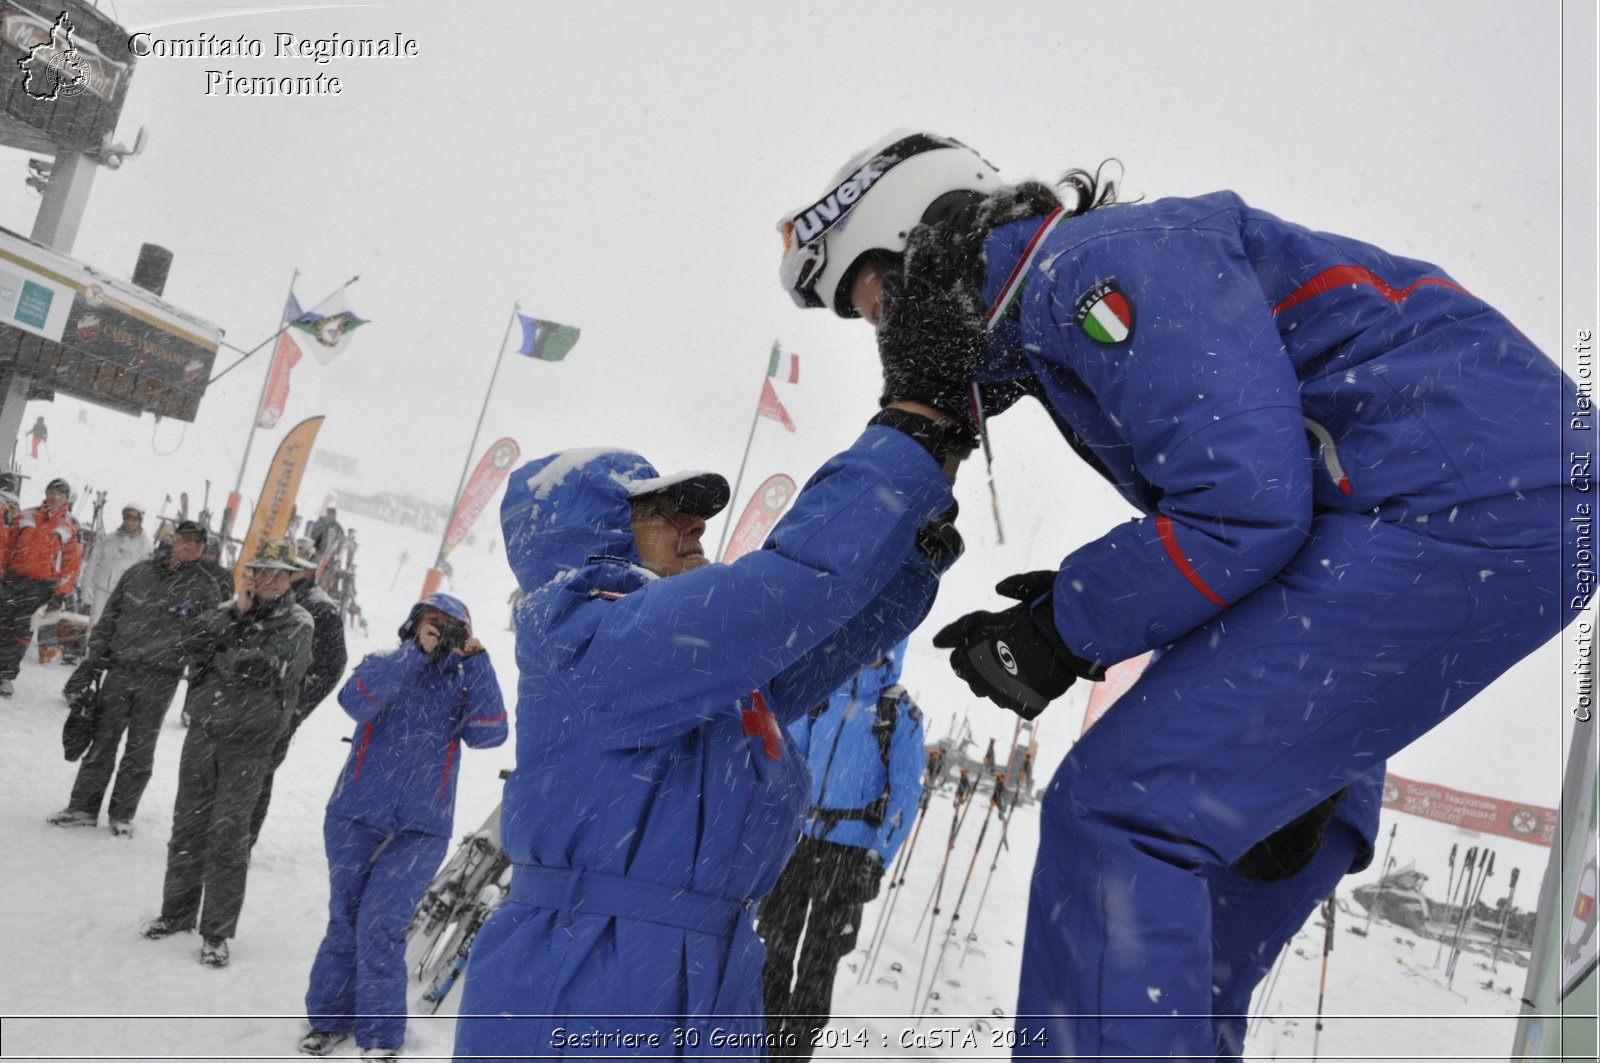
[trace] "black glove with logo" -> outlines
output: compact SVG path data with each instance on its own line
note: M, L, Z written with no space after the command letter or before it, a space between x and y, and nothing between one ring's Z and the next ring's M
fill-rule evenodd
M1321 846L1326 827L1334 817L1336 804L1349 792L1348 788L1340 791L1255 845L1236 861L1233 867L1244 878L1264 882L1277 882L1293 877L1306 869Z
M958 422L967 437L974 437L968 390L987 345L980 288L980 247L973 237L943 224L917 226L910 232L903 269L886 276L877 339L884 380L880 405L909 400L931 406Z
M973 611L942 629L933 637L933 646L951 650L951 667L973 692L1030 720L1039 715L1049 703L1066 691L1078 678L1103 679L1104 669L1071 653L1056 631L1049 597L1057 572L1047 569L1008 577L997 585L996 592L1021 603L1001 612Z

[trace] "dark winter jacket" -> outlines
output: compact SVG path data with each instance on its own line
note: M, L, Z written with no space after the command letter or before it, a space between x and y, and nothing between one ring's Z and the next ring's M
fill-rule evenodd
M1223 193L1099 209L1063 220L1044 235L1038 218L1001 225L986 239L984 299L999 313L980 378L988 413L997 413L1025 393L1038 397L1072 446L1148 518L1126 522L1069 554L1060 565L1053 602L1056 627L1069 650L1101 664L1117 663L1187 634L1277 575L1307 542L1315 512L1366 512L1385 522L1448 515L1455 505L1563 483L1562 410L1577 408L1573 384L1507 320L1431 264L1396 256L1358 241L1293 225ZM1014 269L1021 295L1004 299Z
M201 651L187 702L192 727L199 728L215 741L256 745L268 751L286 727L311 661L314 624L310 614L295 603L290 593L270 602L257 602L249 612L241 614L233 600L203 616L201 622L205 635L205 648Z
M148 560L133 565L118 582L91 637L89 661L92 668L140 668L178 676L204 647L207 635L202 618L215 611L222 598L213 580L193 561L169 570L163 562Z
M904 644L887 653L882 664L868 665L809 716L791 726L791 735L806 757L811 776L811 807L802 833L809 837L876 853L882 862L892 861L909 832L920 799L926 755L921 711L898 683Z
M311 664L306 673L296 706L296 714L303 719L319 706L337 686L348 660L343 627L337 605L309 577L301 579L292 586L292 594L296 602L312 616L314 627Z
M448 837L451 831L456 783L456 765L461 741L476 749L502 745L508 736L507 714L490 657L484 651L465 658L449 653L437 663L429 661L413 639L386 653L368 655L356 668L338 696L341 706L357 723L350 754L327 806L327 813L357 821L384 833L409 831Z

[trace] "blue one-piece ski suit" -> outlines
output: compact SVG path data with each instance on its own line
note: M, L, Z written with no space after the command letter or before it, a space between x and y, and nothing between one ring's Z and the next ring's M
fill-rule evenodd
M1371 772L1552 636L1573 616L1560 592L1564 424L1577 402L1573 384L1507 320L1434 266L1281 221L1228 193L1098 209L1072 218L1007 222L987 236L985 297L999 315L979 382L991 416L1027 393L1041 402L1071 445L1144 514L1066 555L1053 585L1053 617L1064 644L1078 656L1108 665L1160 646L1166 651L1064 760L1047 793L1025 942L1017 1023L1031 1036L1018 1054L1209 1060L1215 1052L1212 954L1246 954L1242 941L1213 941L1211 883L1256 842L1340 789L1369 776L1345 823L1371 818ZM1229 917L1224 932L1261 941L1288 907L1308 911L1315 898L1277 897L1251 918Z
M927 615L938 573L913 544L917 529L953 504L949 485L936 462L908 435L877 425L816 473L759 552L659 579L641 565L630 525L628 483L656 476L642 457L622 450L565 452L523 466L510 477L501 513L507 556L526 597L516 610L518 666L517 765L503 793L502 838L514 868L509 894L476 938L466 975L455 1049L458 1060L514 1055L766 1058L761 989L763 950L752 928L755 902L770 890L795 842L810 792L805 763L783 729Z
M507 713L488 653L430 661L408 634L398 649L366 656L337 695L340 704L356 722L352 747L327 806L324 830L330 877L329 924L311 971L305 1006L312 1029L353 1034L360 1047L401 1048L406 1027L405 933L414 911L445 854L452 828L460 745L486 749L503 744L508 736ZM433 595L414 606L403 630L411 630L425 604L469 623L464 605L447 595Z

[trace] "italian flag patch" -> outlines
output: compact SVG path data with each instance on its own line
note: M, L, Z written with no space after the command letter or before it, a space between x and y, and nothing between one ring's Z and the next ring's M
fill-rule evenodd
M1135 324L1132 303L1112 278L1094 286L1078 300L1074 313L1076 322L1091 339L1102 344L1117 344L1127 341L1131 336Z

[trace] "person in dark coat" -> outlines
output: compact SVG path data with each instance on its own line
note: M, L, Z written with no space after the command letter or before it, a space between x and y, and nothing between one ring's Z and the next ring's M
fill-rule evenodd
M322 1056L353 1033L365 1060L394 1060L406 1037L405 931L447 849L452 827L460 745L481 749L503 745L508 735L507 715L495 671L480 642L472 636L471 617L464 603L448 594L433 594L414 605L400 631L401 645L392 651L366 656L340 691L339 703L356 722L351 751L327 806L324 834L331 878L328 926L311 971L305 1006L312 1029L299 1043L303 1053Z
M903 642L872 663L789 730L805 757L811 774L811 806L794 853L761 907L758 931L768 952L762 978L769 1036L781 1037L787 1057L810 1059L818 1032L829 1020L837 964L855 948L865 905L878 895L886 866L892 862L911 830L922 791L926 753L921 712L898 681L905 650Z
M132 837L134 815L150 777L161 726L184 669L198 651L202 618L223 600L213 581L197 565L206 531L198 524L183 521L176 527L166 558L135 563L116 584L91 640L90 652L68 683L68 698L83 696L95 673L103 673L94 740L82 759L67 807L49 818L49 822L62 827L95 826L108 786L112 788L108 814L113 835ZM127 742L119 768L116 753L126 731Z
M287 728L276 744L251 822L250 843L252 850L257 840L269 807L275 774L283 762L298 728L337 686L347 661L344 633L337 606L315 583L314 574L317 567L314 547L309 539L298 540L300 572L295 575L292 592L295 601L313 617L314 627L311 664L306 673L296 707L290 716Z
M30 457L37 459L39 448L48 439L48 430L43 416L41 414L28 432L31 442Z
M314 622L291 596L291 576L299 570L293 540L269 538L246 565L250 579L239 596L203 617L204 644L192 683L191 724L183 747L160 917L143 925L142 936L157 939L194 929L197 919L202 937L201 963L213 967L226 966L244 896L248 866L250 819L275 746L297 701L310 663Z

